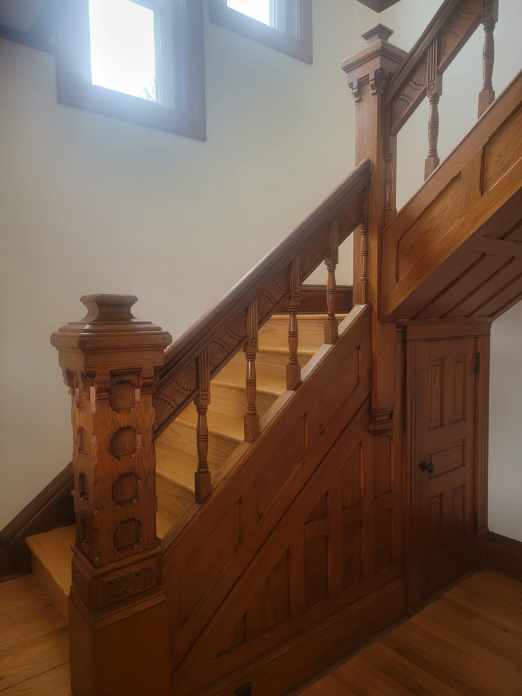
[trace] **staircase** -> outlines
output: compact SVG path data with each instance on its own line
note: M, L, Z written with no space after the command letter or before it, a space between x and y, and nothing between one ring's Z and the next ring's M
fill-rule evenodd
M390 43L391 30L379 25L364 35L369 46L343 65L356 102L357 167L338 188L219 303L174 343L163 329L132 316L133 295L95 295L82 298L88 316L64 326L51 337L72 399L74 524L28 535L34 573L70 626L71 676L75 696L184 695L188 696L277 695L288 693L426 601L457 578L494 558L487 553L489 339L492 322L522 297L520 264L522 79L520 73L497 100L492 86L494 29L498 10L495 0L446 0L409 54ZM478 99L479 122L442 165L438 157L439 103L444 72L476 29L484 26L483 88ZM425 96L430 104L424 186L401 211L396 211L397 134ZM339 307L336 277L340 245L354 235L353 307ZM306 280L323 263L327 276L318 314L305 314L301 302Z
M197 468L198 457L196 444L197 414L195 406L191 404L159 437L156 443L157 464L156 481L158 508L156 522L160 540L169 532L179 531L196 510L194 472ZM208 414L209 436L209 464L213 480L217 486L223 474L227 461L244 441L243 418L246 408L246 387L245 383L246 361L245 354L239 351L212 382L212 399ZM71 585L71 549L75 540L75 525L59 528L26 538L26 542L31 550L34 574L48 591L55 605L63 616L67 618L69 593ZM263 417L286 390L286 367L288 360L288 315L273 315L259 333L259 349L257 359L257 387L259 416ZM302 314L297 317L301 340L298 356L300 365L304 368L323 343L326 315ZM346 315L337 315L338 322Z

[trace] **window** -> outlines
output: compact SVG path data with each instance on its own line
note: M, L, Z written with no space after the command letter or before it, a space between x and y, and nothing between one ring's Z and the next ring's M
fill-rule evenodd
M312 24L312 11L311 0L210 0L210 15L214 22L305 62L312 63L313 57Z
M59 98L62 103L97 112L163 130L176 132L199 139L205 139L205 116L202 0L76 0L70 0L58 40L58 80Z

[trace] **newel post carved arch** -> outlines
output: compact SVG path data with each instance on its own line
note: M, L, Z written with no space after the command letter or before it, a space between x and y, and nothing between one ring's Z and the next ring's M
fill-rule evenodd
M82 321L70 323L52 335L51 342L59 352L59 360L72 400L74 499L76 519L76 540L73 548L72 583L69 605L72 693L77 696L117 696L125 694L150 693L166 696L169 690L169 636L162 579L160 543L156 534L155 457L153 437L154 413L152 401L157 369L163 364L164 350L171 340L170 335L151 323L136 320L130 312L136 297L124 295L94 295L81 298L88 314Z
M370 304L372 311L372 397L371 401L372 417L371 430L391 434L394 403L394 364L395 328L380 321L382 235L384 227L396 214L395 188L396 174L396 136L390 136L389 109L385 107L384 98L385 89L391 77L405 60L407 53L389 42L393 30L379 24L362 35L368 44L365 49L346 61L342 66L353 94L355 103L356 163L368 158L372 164L372 175L369 193L367 216L354 237L354 304Z

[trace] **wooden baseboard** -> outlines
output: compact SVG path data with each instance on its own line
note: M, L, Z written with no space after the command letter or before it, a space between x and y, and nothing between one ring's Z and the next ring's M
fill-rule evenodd
M67 526L74 523L74 509L71 493L73 482L71 463L64 470L57 475L43 491L39 494L0 532L0 580L11 576L31 572L31 556L24 540L29 536L47 531L60 526Z
M326 313L326 287L322 285L302 285L300 291L300 297L299 314L317 314ZM353 308L353 290L352 286L337 285L336 308L338 314L346 314ZM276 313L287 313L288 309L288 300L284 299L276 309Z
M293 691L320 674L330 666L358 649L377 634L396 623L405 613L405 588L403 580L397 580L346 608L311 630L298 636L294 640L268 655L251 667L227 677L226 682L205 691L205 696L228 696L234 693L241 693L241 689L252 684L252 693L258 693L267 696L276 696Z
M479 542L479 553L480 565L484 568L494 569L509 574L522 582L522 542L492 532L488 532L482 536Z

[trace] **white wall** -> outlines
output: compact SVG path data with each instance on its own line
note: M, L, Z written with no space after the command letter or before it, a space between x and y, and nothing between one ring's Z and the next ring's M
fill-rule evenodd
M177 336L234 285L266 253L283 238L353 169L353 102L340 67L343 60L365 44L359 35L377 21L377 15L353 0L314 1L315 64L311 67L207 22L206 30L208 142L201 143L57 105L53 57L0 39L0 284L1 357L0 456L3 470L0 494L0 529L70 460L70 430L67 398L49 338L51 331L84 315L78 297L91 292L128 292L138 295L137 315L163 324Z
M522 385L522 304L519 304L493 324L492 346L490 420L490 457L489 528L498 533L522 540ZM444 75L443 94L440 104L440 157L445 158L458 143L476 120L477 96L481 88L483 32L479 29ZM401 131L398 149L398 197L400 206L419 188L423 179L424 159L427 148L427 110L425 102ZM522 67L522 43L520 39L520 27L522 23L522 3L518 0L500 0L500 21L495 32L496 46L494 84L498 96ZM405 50L409 50L440 5L440 0L402 0L394 8L394 41Z

